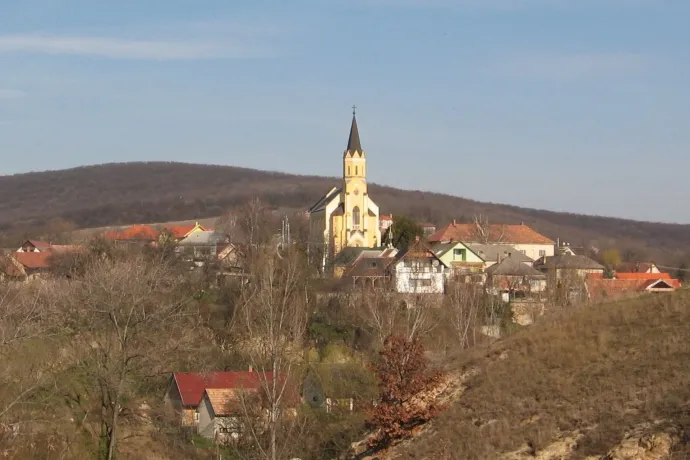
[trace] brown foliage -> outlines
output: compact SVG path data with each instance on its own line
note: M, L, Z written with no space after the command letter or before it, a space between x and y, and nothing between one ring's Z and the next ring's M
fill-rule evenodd
M402 337L390 336L385 341L383 349L380 353L380 359L373 367L379 383L380 400L371 410L371 416L367 423L369 427L378 431L369 442L370 447L385 447L395 440L409 437L416 427L434 417L440 409L434 401L433 390L443 376L438 372L430 372L426 369L428 365L421 342L417 339L408 340Z

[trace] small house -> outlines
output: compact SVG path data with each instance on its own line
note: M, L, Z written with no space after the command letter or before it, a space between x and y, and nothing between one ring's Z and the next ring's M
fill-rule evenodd
M258 372L210 372L208 373L173 373L169 382L164 399L165 404L178 412L182 427L196 428L199 420L197 410L207 389L220 389L233 390L257 388L260 381Z

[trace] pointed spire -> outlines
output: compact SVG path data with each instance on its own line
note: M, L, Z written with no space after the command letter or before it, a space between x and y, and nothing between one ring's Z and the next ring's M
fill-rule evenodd
M356 119L356 106L353 105L353 115L350 133L347 147L346 152L351 152L358 151L362 154L362 149Z

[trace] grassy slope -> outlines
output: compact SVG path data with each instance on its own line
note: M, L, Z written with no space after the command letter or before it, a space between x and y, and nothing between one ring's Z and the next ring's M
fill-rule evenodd
M604 454L622 439L627 429L652 420L669 420L684 425L690 421L688 403L690 396L690 293L678 293L671 296L650 297L619 303L583 308L577 311L559 314L473 355L456 361L451 367L455 369L478 367L480 372L469 380L466 392L432 423L430 427L405 447L403 458L433 458L476 459L496 458L499 453L513 452L528 444L534 446L536 453L558 438L577 431L584 433L572 458ZM507 351L507 359L495 358L503 351Z

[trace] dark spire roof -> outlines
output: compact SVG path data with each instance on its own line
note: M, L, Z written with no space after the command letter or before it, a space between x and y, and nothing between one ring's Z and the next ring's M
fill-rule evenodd
M356 119L355 111L353 106L353 115L350 133L347 147L346 151L353 152L356 150L360 152L363 152L361 145L357 124Z

